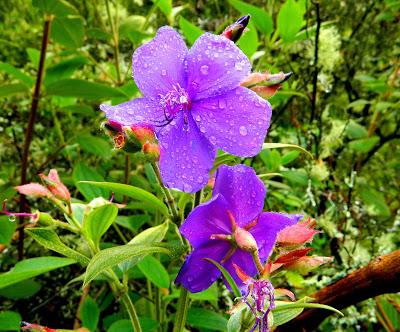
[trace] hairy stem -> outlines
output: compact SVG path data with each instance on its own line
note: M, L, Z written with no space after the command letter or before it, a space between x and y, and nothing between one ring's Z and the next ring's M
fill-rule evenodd
M29 150L33 135L34 126L36 118L40 97L40 93L44 72L46 54L49 38L51 24L53 17L51 16L46 16L44 24L43 33L40 56L38 71L36 79L36 82L32 98L31 106L28 123L25 136L22 158L21 169L21 185L27 184L27 175L29 154ZM24 228L20 226L19 231L18 254L18 259L22 261L24 254ZM26 199L23 194L21 197L19 208L22 213L26 210ZM19 220L19 225L23 224L23 219L22 216Z
M184 331L186 321L187 317L189 302L189 293L185 288L181 287L180 294L180 296L178 300L178 306L176 316L176 320L175 320L173 332L180 332Z
M163 184L161 176L159 167L157 163L152 163L152 166L156 176L159 184L165 196L167 204L170 210L174 222L177 222L179 219L179 215L177 210L175 201L170 191Z
M122 81L121 82L121 77L119 63L119 45L118 32L113 20L111 16L109 2L109 0L105 0L107 14L113 37L114 55L115 65L117 77L117 85L121 85ZM117 1L116 3L116 22L118 26L118 12Z
M127 291L125 292L123 292L121 296L121 300L124 304L127 310L130 317L131 322L135 332L141 332L142 330L140 324L139 319L136 312L135 308L131 300Z

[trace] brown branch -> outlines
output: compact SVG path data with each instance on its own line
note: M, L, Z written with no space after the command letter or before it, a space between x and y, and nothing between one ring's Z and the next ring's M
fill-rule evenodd
M21 165L21 185L26 184L27 182L27 175L29 154L29 150L33 135L33 131L40 97L40 93L44 71L46 54L51 24L52 20L52 15L45 18L44 27L38 71L34 90L32 100L28 124L25 137ZM24 230L21 226L19 230L18 255L19 260L23 260ZM22 213L26 208L26 198L22 194L19 206ZM23 218L19 218L19 224L23 224Z
M311 102L311 111L310 124L312 123L315 117L316 109L317 88L318 78L318 58L319 36L321 23L320 12L319 2L318 0L315 2L316 16L316 33L315 37L314 54L314 63L313 84L312 82L313 88Z
M379 257L372 261L366 266L351 273L342 279L322 289L311 296L318 303L329 305L340 310L354 304L379 295L389 293L395 293L400 291L400 249L389 254ZM290 331L311 331L316 328L327 317L333 313L329 311L318 309L307 310L295 319L279 327L275 332Z

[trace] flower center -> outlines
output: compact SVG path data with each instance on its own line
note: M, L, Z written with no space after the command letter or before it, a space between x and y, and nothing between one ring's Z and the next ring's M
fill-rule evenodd
M178 84L176 84L171 91L164 95L160 95L160 103L164 113L165 119L165 125L169 124L173 119L180 111L184 112L184 121L186 125L188 122L187 113L191 108L191 102L189 98L188 94L185 89Z

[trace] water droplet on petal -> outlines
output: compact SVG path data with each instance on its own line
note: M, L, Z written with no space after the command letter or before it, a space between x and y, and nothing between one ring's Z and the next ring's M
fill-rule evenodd
M239 71L241 71L243 68L243 63L241 60L240 62L236 62L235 65L235 69Z
M187 192L191 192L192 190L192 186L188 184L185 183L184 186L184 191ZM191 280L189 281L188 279L189 283Z
M201 126L200 125L200 129L199 127L201 133L205 133L206 131L205 127Z
M195 118L195 120L199 122L200 120L201 122L201 118L200 115L196 115Z
M215 136L211 136L210 135L209 140L213 145L215 145L217 141Z
M239 131L242 136L246 136L247 135L247 131L246 127L242 126L240 126Z
M202 65L200 68L200 72L204 75L208 75L208 73L209 67L206 65Z
M163 76L167 76L165 75L167 74L165 69L164 68L161 72L162 77Z
M224 109L226 106L226 101L225 99L221 99L218 101L218 105L220 109Z

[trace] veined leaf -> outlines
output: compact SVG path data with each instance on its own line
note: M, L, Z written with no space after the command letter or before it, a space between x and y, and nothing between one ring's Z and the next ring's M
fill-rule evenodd
M11 270L5 273L0 274L0 288L3 288L21 281L26 280L49 271L66 266L76 263L76 261L72 259L68 258L56 257L48 256L50 257L42 257L32 258L26 259L17 263Z
M37 228L26 229L26 232L39 243L48 249L52 250L65 256L73 259L83 265L87 265L89 262L89 258L78 252L70 248L63 243L61 241L57 234L53 231L49 229L45 228L41 228L37 227Z
M170 280L169 275L167 271L160 261L155 258L151 256L147 256L138 263L138 267L143 274L152 282L159 288L169 288Z
M168 215L168 209L164 203L155 196L147 191L140 188L124 184L115 183L107 182L81 181L80 183L85 184L89 184L99 188L108 189L113 192L119 194L128 196L137 200L153 204L154 208L158 210L165 215Z
M34 83L34 79L31 77L25 74L20 70L16 68L10 64L6 63L0 63L0 71L6 72L8 74L19 80L22 83L28 86L28 87L32 87Z
M191 307L188 313L187 322L194 327L208 329L214 331L226 331L228 320L224 317L216 313L216 312L200 308Z
M6 97L11 96L16 94L25 93L29 91L29 88L24 84L20 83L16 83L14 84L6 84L0 85L0 98L2 97Z
M263 150L266 149L283 148L287 148L294 149L298 150L304 153L309 157L312 159L314 159L313 158L312 154L303 148L297 145L292 144L278 143L264 143L262 148Z
M127 245L119 246L106 249L101 251L94 256L91 260L87 268L85 276L84 286L93 280L101 273L115 266L128 260L132 263L137 263L146 256L150 254L157 253L162 253L169 254L170 251L164 247L155 245L135 245L129 244Z
M283 41L288 42L295 40L296 35L300 30L303 24L303 18L304 12L300 4L292 0L287 0L280 10L277 19L277 26L278 32Z

